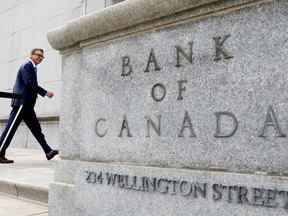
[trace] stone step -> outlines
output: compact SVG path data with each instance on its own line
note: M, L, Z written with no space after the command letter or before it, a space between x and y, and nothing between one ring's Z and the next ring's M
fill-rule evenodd
M0 193L4 193L18 198L26 199L35 201L48 204L48 189L47 187L43 187L26 184L25 184L18 182L0 180Z
M44 154L40 150L28 149L14 149L10 148L7 153L7 159L14 159L14 164L0 164L0 193L4 193L15 197L22 198L39 202L44 203L48 203L48 198L49 184L52 182L54 174L54 166L56 162L55 160L51 161L47 161Z
M33 201L8 195L4 193L0 193L0 204L1 202L0 209L0 215L7 216L48 216L48 206L47 204Z

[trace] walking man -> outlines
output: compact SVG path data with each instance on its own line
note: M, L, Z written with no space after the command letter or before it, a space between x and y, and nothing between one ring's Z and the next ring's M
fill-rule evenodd
M43 49L36 48L31 51L30 59L21 66L18 72L15 85L13 91L14 93L22 95L22 99L13 99L11 104L12 108L8 122L1 136L0 141L0 163L13 163L13 160L8 160L5 156L7 148L8 148L15 133L22 120L24 121L30 130L41 146L46 155L47 160L51 160L53 158L59 153L58 150L54 150L48 145L46 141L39 122L36 116L34 109L36 102L38 94L44 97L46 96L50 98L54 97L54 93L47 91L38 85L37 76L37 65L43 61L44 57L44 53Z

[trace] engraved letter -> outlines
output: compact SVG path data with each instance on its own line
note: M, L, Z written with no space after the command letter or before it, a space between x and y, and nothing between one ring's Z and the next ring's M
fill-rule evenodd
M106 119L102 118L100 119L98 119L95 126L95 131L98 137L99 136L101 138L105 137L108 131L108 129L104 130L106 131L102 133L99 132L98 127L98 126L101 121L106 122Z
M194 191L193 195L194 193L194 198L198 198L198 194L201 194L199 195L203 197L201 198L206 198L207 196L207 183L199 184L201 183L197 183L194 185L194 189L193 193Z
M184 56L186 60L188 60L192 65L193 63L193 42L189 42L190 48L190 53L188 54L186 54L180 46L174 46L176 47L177 61L176 67L180 67L182 66L180 62L180 54L181 52L182 56Z
M264 201L265 203L264 196L265 189L255 188L253 188L252 203L253 205L258 206L264 206Z
M222 185L215 184L214 183L212 187L213 189L213 193L214 191L213 195L213 199L214 201L218 201L222 200L223 195L222 194L223 188L222 190Z
M118 175L118 185L120 188L124 188L127 187L126 182L128 181L125 181L125 178L129 177L126 175Z
M130 58L129 56L125 56L123 57L122 58L122 72L121 76L123 76L123 77L131 75L131 74L133 71L132 66L130 64Z
M164 85L160 83L159 83L157 84L156 84L153 86L151 91L151 95L154 101L159 102L160 102L165 98L166 94L166 89ZM162 95L161 97L157 96L156 98L155 92L157 88L162 89Z
M188 111L185 111L185 115L182 126L181 130L178 136L179 137L184 137L184 131L187 127L190 131L190 137L196 137L195 133L193 129L192 122L191 124L191 119L189 115Z
M267 191L266 189L266 194L265 199L264 206L270 208L275 208L279 206L279 203L276 202L277 194L278 193L277 189L271 190L272 189L268 189Z
M157 180L157 178L155 178L143 177L143 189L148 192L153 191L153 192L157 190L156 184Z
M154 130L158 135L159 136L161 136L161 115L159 115L157 116L158 120L158 128L156 125L151 119L151 118L147 116L145 117L147 120L147 133L146 137L151 137L150 132L150 125L152 126Z
M222 55L224 58L225 59L229 59L234 57L228 54L227 53L223 46L225 42L231 35L229 34L230 35L225 35L223 39L221 38L223 37L215 37L213 38L215 42L216 54L215 59L214 57L214 61L218 61L222 59Z
M280 127L275 113L272 106L269 106L267 113L266 118L264 125L264 126L260 135L258 136L261 137L266 137L265 134L267 127L274 127L278 135L276 136L279 137L286 137L286 136L282 131Z
M101 184L103 184L103 179L102 172L100 172L97 177L96 179L96 183ZM96 175L97 175L97 174L96 173Z
M106 173L107 185L109 185L114 186L116 182L117 178L118 175L116 174L110 173Z
M249 205L249 201L247 197L248 195L248 189L246 187L242 186L241 186L239 187L238 188L238 203L241 204L246 204L248 203Z
M286 191L279 191L278 194L282 197L283 201L283 208L286 210L288 210L288 192Z
M162 179L162 178L158 180L157 184L158 190L160 193L167 194L169 191L169 181L166 179ZM161 187L162 185L163 187ZM164 183L164 186L163 185Z
M93 174L93 172L87 171L84 172L88 175L87 176L86 179L85 179L87 183L92 183L91 179Z
M192 184L189 182L185 181L181 181L180 186L180 191L181 195L185 197L186 196L188 196L192 193L193 189Z
M150 64L153 63L154 65L155 71L160 71L161 69L157 61L155 54L154 49L152 48L150 53L147 65L145 71L144 71L145 73L150 72Z
M185 91L186 91L186 87L182 85L185 83L187 83L187 80L180 80L179 82L178 80L179 94L177 100L183 100L182 92Z
M216 119L216 132L214 136L214 137L219 138L228 138L233 136L236 132L238 128L238 123L237 119L233 113L229 112L217 112L215 113ZM233 121L233 129L230 133L226 134L222 133L221 128L221 116L225 116L230 117Z
M125 128L127 131L127 137L132 137L132 134L130 132L128 123L126 115L124 115L124 116L121 129L119 136L119 137L123 137L123 132Z

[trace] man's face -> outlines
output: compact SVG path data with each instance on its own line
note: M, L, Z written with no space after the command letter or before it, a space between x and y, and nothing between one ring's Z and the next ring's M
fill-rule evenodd
M44 57L44 53L43 53L39 50L38 50L34 52L31 57L32 61L37 65L39 64L43 61Z

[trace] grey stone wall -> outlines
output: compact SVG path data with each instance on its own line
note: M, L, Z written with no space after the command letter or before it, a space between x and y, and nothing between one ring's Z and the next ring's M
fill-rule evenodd
M286 72L288 64L287 33L288 1L252 0L243 1L193 0L145 0L127 1L98 13L90 14L47 34L52 47L62 52L64 76L61 121L61 156L49 196L50 214L54 216L77 215L117 215L130 216L163 215L236 216L249 215L258 216L269 215L284 216L287 212L287 131Z
M26 0L11 0L0 2L0 45L1 49L0 56L0 69L1 73L0 86L0 91L12 91L17 72L19 67L28 57L31 49L37 47L42 47L45 51L46 60L39 66L39 81L42 86L50 90L55 92L56 96L53 100L40 99L36 108L38 115L44 117L48 116L52 117L59 116L60 110L60 100L62 92L61 58L57 52L51 48L46 38L46 34L47 30L62 25L68 21L82 16L83 6L83 1L79 0L44 1ZM28 135L26 127L23 126L17 133L16 137L12 143L12 146L19 147L27 147L34 146L34 140ZM58 146L58 123L43 122L42 125L47 136L53 146ZM6 120L10 111L10 100L0 99L0 120ZM105 1L92 1L88 0L86 5L88 13L105 8Z

